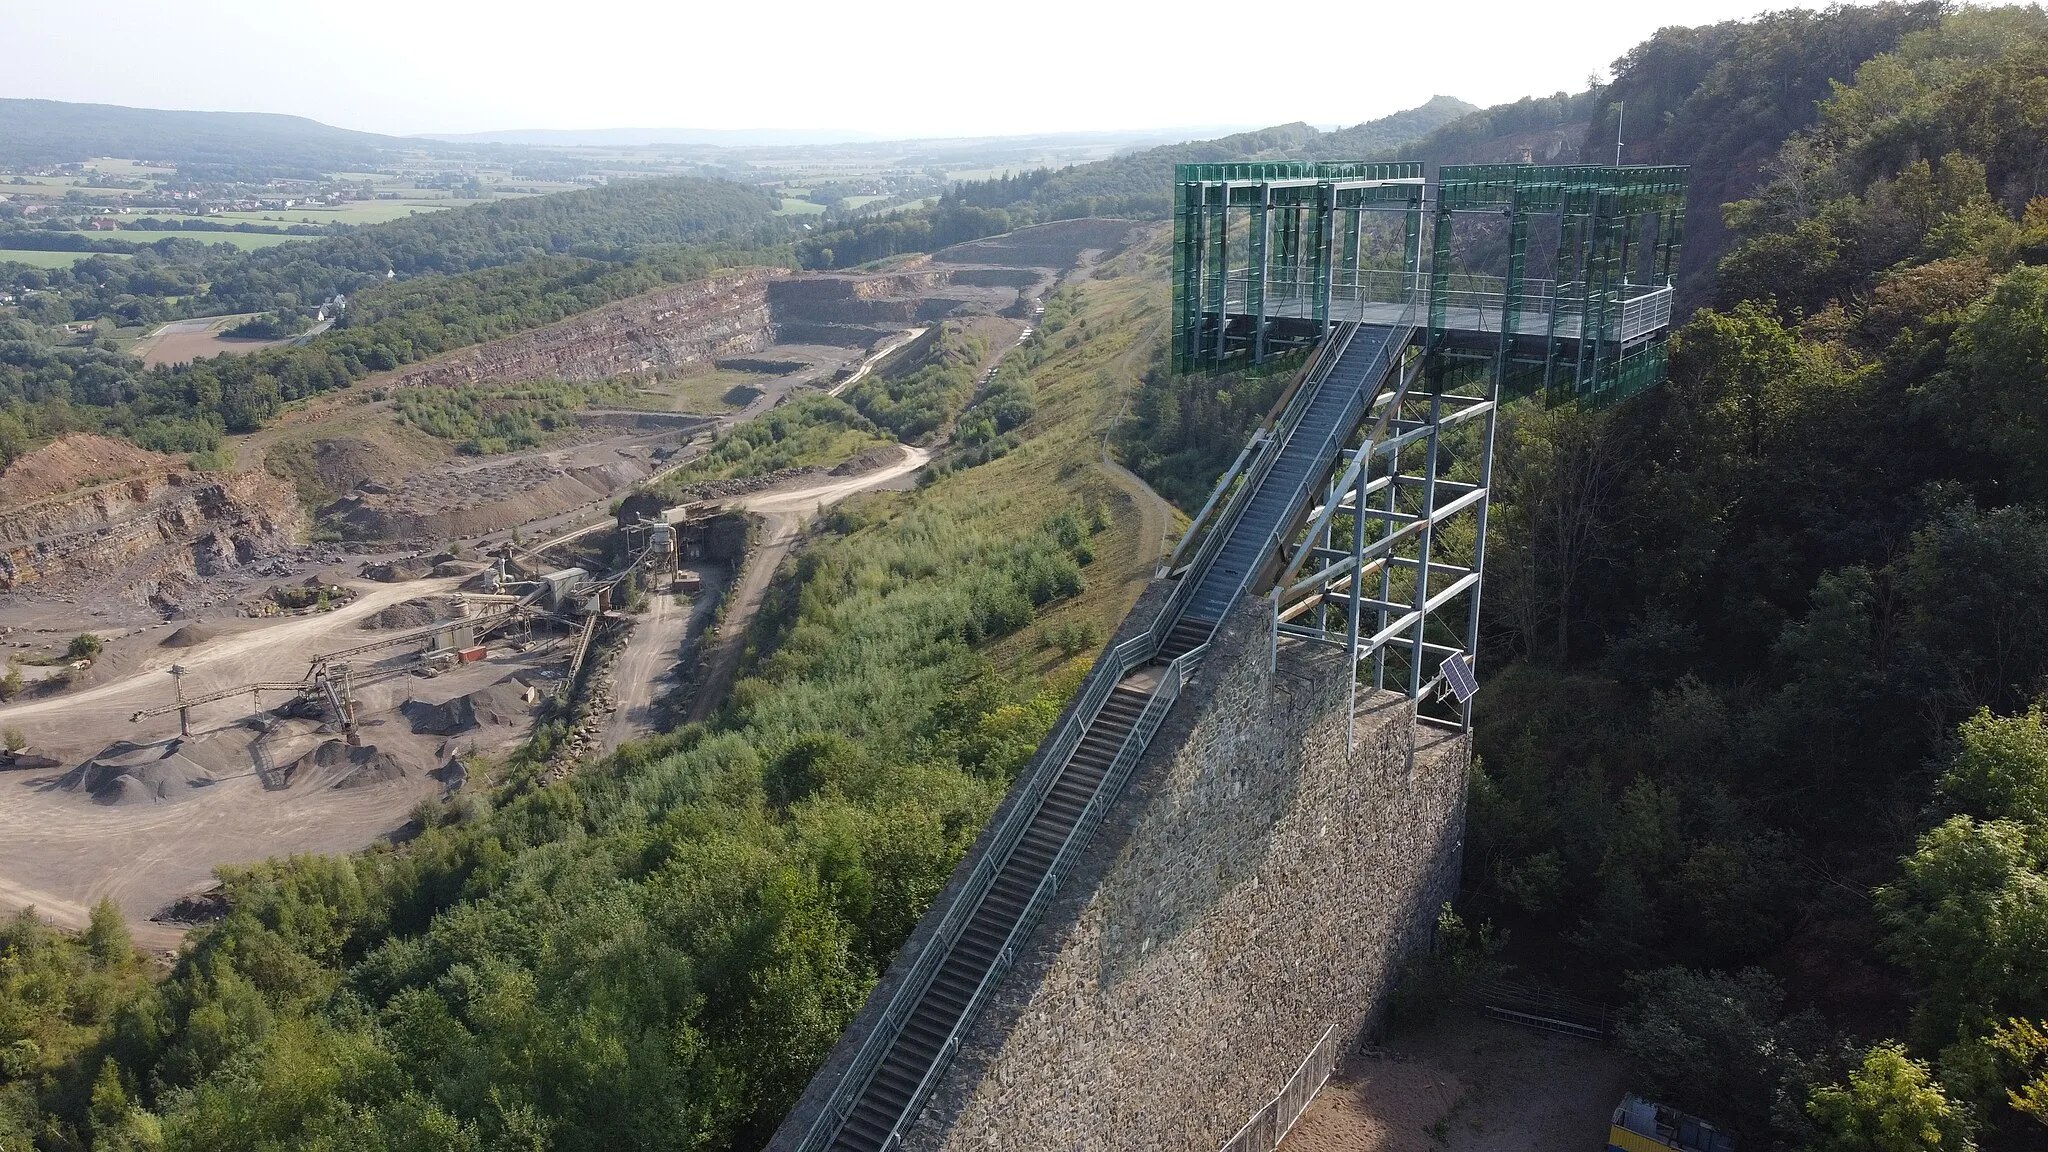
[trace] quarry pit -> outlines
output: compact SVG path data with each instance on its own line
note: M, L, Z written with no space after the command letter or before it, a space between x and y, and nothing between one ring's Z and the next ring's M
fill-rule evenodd
M973 325L1005 349L1061 272L1122 241L1128 222L1072 220L907 260L883 273L790 274L751 269L665 290L371 379L303 405L232 445L235 468L211 472L107 438L70 435L0 472L0 657L25 670L23 691L0 702L0 725L28 743L0 760L0 908L35 907L49 922L81 928L95 901L113 898L146 946L167 951L208 915L216 868L296 852L343 852L407 834L421 803L458 798L470 769L517 746L570 671L577 637L545 629L489 640L479 654L427 677L391 674L357 690L353 732L288 694L244 695L193 707L182 732L176 711L130 720L137 713L240 684L300 682L313 655L491 610L491 592L478 580L488 553L592 532L616 499L696 457L719 430L757 417L795 396L833 391L922 328L947 319ZM536 381L633 381L635 405L577 411L573 424L533 450L465 456L394 419L403 389L516 385ZM732 486L740 504L760 504L772 545L738 580L741 600L770 573L820 506L855 490L907 483L928 454L905 447L902 462L876 459L847 476L795 476L749 497L759 483ZM655 688L676 664L699 607L642 619L619 664L632 672L592 752L656 728ZM715 695L737 633L728 628L706 658ZM89 632L100 650L87 662L64 660L67 643ZM377 657L416 660L425 640Z

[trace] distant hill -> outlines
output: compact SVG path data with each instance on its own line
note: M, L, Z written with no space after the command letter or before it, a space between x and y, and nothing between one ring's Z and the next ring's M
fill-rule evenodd
M448 145L341 129L306 118L277 114L147 109L35 99L0 99L0 165L16 166L69 163L110 156L169 163L184 171L243 172L260 175L314 174L370 165L387 155L451 150Z
M260 310L273 307L285 293L300 302L353 291L392 272L399 276L460 273L550 255L623 262L654 248L722 241L739 244L761 239L752 233L772 227L774 201L762 190L733 182L692 177L654 177L551 195L497 201L354 228L339 236L241 254L209 270L210 292L220 310Z
M1463 101L1440 95L1417 107L1327 134L1302 121L1206 140L1165 145L1070 168L960 186L950 197L958 203L980 208L1028 208L1040 220L1092 215L1162 216L1170 212L1170 189L1174 166L1183 163L1215 163L1275 159L1353 158L1402 146L1479 109Z
M515 129L469 133L422 134L416 140L465 144L498 144L545 147L640 147L669 144L727 147L767 147L879 142L889 138L875 134L847 129L744 129L726 130L672 127L632 128L634 127L581 129Z

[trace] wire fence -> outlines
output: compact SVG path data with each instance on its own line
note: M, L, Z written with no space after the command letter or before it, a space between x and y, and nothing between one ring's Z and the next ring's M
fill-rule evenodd
M1241 1130L1221 1147L1220 1152L1274 1152L1321 1088L1333 1073L1337 1057L1337 1045L1333 1042L1335 1029L1333 1025L1326 1029L1314 1047L1278 1095L1259 1110Z
M1615 1022L1615 1011L1607 1005L1573 996L1541 985L1497 979L1475 980L1463 997L1483 1013L1496 1019L1526 1027L1603 1042L1611 1037Z

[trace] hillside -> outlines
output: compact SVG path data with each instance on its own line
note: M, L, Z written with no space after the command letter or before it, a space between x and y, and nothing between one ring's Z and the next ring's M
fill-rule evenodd
M304 175L376 167L386 156L459 148L338 128L309 119L279 114L164 110L34 99L0 99L0 167L65 164L110 155L168 164L196 175L230 170L251 178Z
M1163 219L1171 213L1170 189L1175 164L1297 158L1369 147L1395 148L1469 112L1473 106L1439 95L1422 106L1329 134L1299 122L1210 140L1160 146L1101 161L1057 169L1044 168L955 186L931 209L860 219L804 237L797 247L801 259L808 268L848 267L906 252L930 251L1038 222L1094 216Z
M811 234L802 257L824 267L882 259L1065 212L1163 213L1163 174L1177 158L1312 157L1385 145L1430 162L1611 159L1614 103L1628 100L1627 160L1693 163L1694 223L1668 383L1607 408L1510 404L1495 429L1480 688L1458 915L1475 931L1448 933L1401 1000L1424 1018L1460 973L1500 970L1604 1006L1630 1090L1711 1119L1745 1152L2034 1152L2048 1110L2048 558L2048 15L1894 2L1662 31L1618 62L1612 85L1471 111L1440 99L1429 113L1344 139L1298 124L963 187L935 207ZM1134 251L1114 253L1048 298L1032 337L985 377L969 333L940 331L927 360L720 435L710 462L780 464L817 438L927 437L941 454L921 488L840 504L775 584L718 714L552 777L567 718L546 711L530 744L450 805L421 807L404 843L227 870L224 919L198 932L172 973L151 982L111 911L76 941L26 918L0 928L0 1144L65 1148L759 1148L937 892L1152 569L1162 511L1106 454L1187 509L1197 506L1289 377L1171 374L1165 225ZM386 257L421 273L364 289L349 327L299 348L145 376L106 348L53 349L0 325L0 450L18 413L40 436L85 411L145 443L191 451L297 396L718 267L740 243L779 240L744 197L686 184L646 202L587 195L570 218L469 215L445 232L399 228L327 253L350 276ZM242 262L249 298L321 282L280 263ZM1444 477L1475 482L1476 420L1446 442ZM632 248L695 227L696 247ZM67 280L84 306L120 307Z
M1670 382L1604 412L1521 404L1505 410L1497 437L1478 727L1461 911L1504 929L1517 972L1617 1007L1632 1089L1713 1120L1746 1149L2037 1149L2048 1088L2047 924L2036 895L2048 884L2048 727L2040 693L2048 680L2048 441L2048 216L2039 128L2048 21L2039 10L1881 6L1771 15L1739 25L1667 30L1625 59L1622 80L1659 89L1670 115L1640 145L1657 160L1699 159L1694 188L1749 188L1737 202L1694 206L1726 219L1722 261L1693 269L1701 310L1673 334ZM1180 378L1155 363L1124 427L1126 460L1185 507L1200 498L1287 378ZM1922 1136L1890 1145L1859 1142L1864 1110L1910 1096L1928 1120Z

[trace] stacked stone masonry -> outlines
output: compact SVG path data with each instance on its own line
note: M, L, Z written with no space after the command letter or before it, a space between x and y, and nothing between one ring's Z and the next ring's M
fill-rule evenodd
M1438 908L1456 891L1470 745L1464 738L1416 725L1405 698L1365 693L1357 702L1354 744L1344 653L1284 645L1272 667L1264 604L1242 608L1220 633L1202 668L1156 734L1130 783L909 1132L905 1152L1067 1149L1196 1152L1218 1148L1275 1095L1328 1027L1347 1045L1377 1024L1403 961L1427 940ZM900 978L900 960L826 1064L844 1066ZM828 1075L821 1075L770 1148L784 1149L816 1113ZM1155 586L1132 612L1125 634L1150 617L1165 589ZM956 874L956 885L982 849L979 843ZM910 943L927 937L931 916Z

